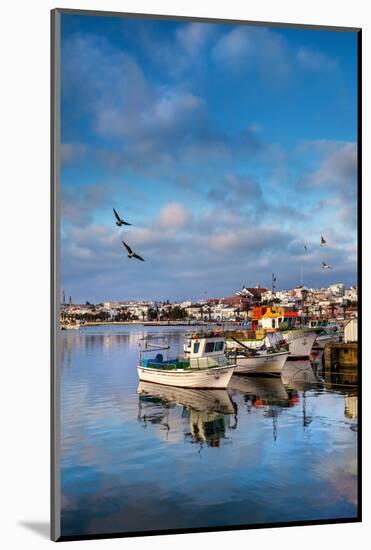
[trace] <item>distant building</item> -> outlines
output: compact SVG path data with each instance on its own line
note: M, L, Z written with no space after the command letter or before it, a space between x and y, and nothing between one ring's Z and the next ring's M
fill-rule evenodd
M357 302L358 300L358 292L357 288L353 287L349 287L351 288L345 290L344 293L344 298L350 301L351 302Z
M221 303L235 308L246 309L250 303L250 301L248 298L238 295L231 295L233 296L226 297L221 299L220 301Z
M259 285L255 286L257 287L244 287L234 295L239 296L240 296L247 299L248 300L250 304L256 304L261 302L262 301L262 297L268 290L268 289Z
M328 287L329 292L334 296L341 297L339 296L344 296L345 288L344 284L342 283L335 283L337 284L333 284Z
M203 320L205 314L207 317L207 306L200 304L191 304L191 305L185 308L187 316L191 319L196 320Z

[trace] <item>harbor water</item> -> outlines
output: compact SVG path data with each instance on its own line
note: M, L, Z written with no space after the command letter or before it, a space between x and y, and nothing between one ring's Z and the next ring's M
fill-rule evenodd
M139 345L147 335L166 336L173 355L181 352L187 327L146 327L138 325L85 327L62 332L61 399L61 488L62 536L72 535L200 528L351 518L357 517L357 381L354 370L348 373L325 373L320 354L314 364L307 361L287 361L281 376L263 377L234 375L227 390L185 390L139 382L136 369L139 356Z

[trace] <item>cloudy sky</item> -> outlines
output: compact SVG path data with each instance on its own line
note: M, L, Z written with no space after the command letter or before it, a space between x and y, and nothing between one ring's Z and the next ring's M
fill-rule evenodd
M271 273L276 272L278 288L288 288L303 282L308 286L326 286L333 282L356 283L357 133L357 33L274 28L236 25L68 15L62 15L61 122L61 283L67 297L71 295L74 302L135 299L194 299L229 295L243 286L270 285ZM145 263L128 259L120 241L124 240L146 259ZM112 206L133 226L122 230L115 225ZM320 264L324 258L334 269L323 272ZM319 247L321 233L329 244L324 250Z

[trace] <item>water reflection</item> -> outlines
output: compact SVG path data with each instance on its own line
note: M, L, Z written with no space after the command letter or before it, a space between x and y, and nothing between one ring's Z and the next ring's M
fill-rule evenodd
M294 361L286 363L281 376L269 377L234 375L227 390L201 390L176 388L141 382L138 387L137 366L139 341L148 334L166 335L173 354L182 350L185 328L139 327L89 327L61 334L62 367L61 374L61 456L62 534L76 534L154 529L180 528L353 517L357 514L357 377L354 369L324 369L321 354L313 361Z
M205 443L211 447L220 447L221 440L226 438L226 428L235 429L237 422L237 407L226 390L209 390L178 388L147 382L140 382L137 391L139 395L138 414L138 419L145 428L150 424L161 424L169 434L173 428L174 432L180 429L184 430L185 440L201 445ZM182 409L180 416L170 415L170 410L179 405ZM234 416L234 426L230 420L230 416Z
M298 402L299 398L298 394L295 390L285 387L280 376L267 376L263 377L259 376L234 375L231 380L229 387L232 391L242 394L246 408L249 413L254 409L261 410L264 417L272 419L272 435L275 442L278 436L278 418L282 413L285 408L294 407Z
M296 361L287 361L282 370L281 374L282 382L289 387L297 390L304 391L321 388L322 384L309 360L298 360Z

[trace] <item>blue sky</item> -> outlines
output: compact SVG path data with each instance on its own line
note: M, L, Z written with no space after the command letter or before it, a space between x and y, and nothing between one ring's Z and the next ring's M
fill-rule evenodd
M277 288L287 288L303 282L308 286L326 286L333 282L356 283L357 123L357 34L350 32L274 28L240 25L68 15L62 15L61 112L61 286L75 302L135 299L194 299L229 295L243 286L269 285L272 271L277 274ZM120 240L124 240L146 259L145 263L127 258ZM133 225L122 230L114 224L112 206ZM319 247L320 234L326 237L329 245L323 250ZM322 259L334 266L330 271L321 270Z

